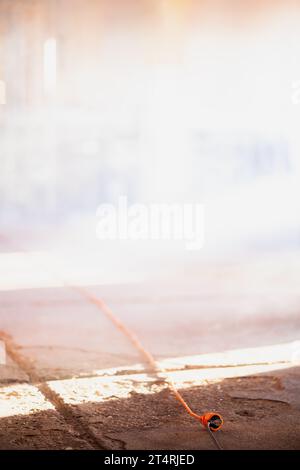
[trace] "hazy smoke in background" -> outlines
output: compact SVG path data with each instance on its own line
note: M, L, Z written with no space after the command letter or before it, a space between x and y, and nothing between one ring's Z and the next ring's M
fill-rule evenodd
M0 114L0 202L2 223L11 224L59 223L77 214L95 214L98 204L116 201L123 194L132 202L197 202L207 204L206 239L236 243L247 239L274 240L285 243L299 243L300 141L298 129L300 114L295 83L300 79L300 10L294 2L280 1L237 2L177 0L61 1L36 1L0 0Z

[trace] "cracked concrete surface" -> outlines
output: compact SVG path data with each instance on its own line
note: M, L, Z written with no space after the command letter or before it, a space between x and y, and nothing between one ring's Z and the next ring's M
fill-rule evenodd
M299 363L300 299L296 281L300 266L295 256L290 270L290 258L255 260L214 269L191 266L183 275L174 273L166 279L152 280L138 283L88 286L90 291L104 299L124 323L134 330L195 411L200 413L208 410L221 411L225 421L224 428L218 434L221 445L227 449L299 449L300 445L300 367ZM144 360L124 335L96 308L74 290L63 286L21 288L22 275L26 276L26 258L22 257L20 267L16 256L13 263L2 269L3 277L9 267L9 275L0 286L0 321L1 337L7 344L7 364L0 366L0 449L214 449L209 434L187 415L161 377L153 376ZM18 271L18 287L8 289L8 279L12 280ZM27 270L35 270L29 262Z

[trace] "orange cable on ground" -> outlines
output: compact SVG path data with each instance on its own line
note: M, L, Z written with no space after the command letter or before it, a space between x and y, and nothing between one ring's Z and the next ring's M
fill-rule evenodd
M99 298L92 294L86 289L82 287L68 283L55 273L53 273L54 277L60 279L64 286L75 290L81 293L82 296L99 308L132 343L135 347L147 360L154 372L158 372L162 373L167 372L158 369L156 362L151 353L148 352L143 346L136 335L128 328L123 324L101 298ZM199 415L190 408L171 380L165 376L165 381L173 392L177 399L185 409L190 416L198 420L208 431L218 449L223 450L213 433L219 430L223 425L223 418L219 413L213 412L208 412L202 415ZM26 253L28 251L24 249L20 250ZM49 267L45 269L49 272Z
M151 353L148 352L143 346L136 335L128 328L124 325L102 299L92 294L83 287L75 286L68 286L78 291L90 302L97 306L114 324L131 342L134 346L145 358L155 372L165 373L165 371L158 369L157 364ZM193 411L186 402L171 380L165 376L165 379L177 399L185 409L190 416L196 419L208 430L218 449L222 448L212 433L219 430L223 424L223 419L220 414L213 412L208 412L202 415L199 415Z

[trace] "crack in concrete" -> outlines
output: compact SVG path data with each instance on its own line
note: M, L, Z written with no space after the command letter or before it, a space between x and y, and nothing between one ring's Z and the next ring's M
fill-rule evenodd
M59 414L64 420L76 433L79 437L85 441L95 449L102 450L107 450L107 447L102 439L100 439L92 432L90 428L81 421L78 418L74 413L71 406L67 405L59 395L50 388L47 382L41 380L37 372L33 363L19 353L18 346L13 341L10 336L5 333L1 332L0 336L6 345L7 354L11 357L21 370L27 374L29 378L29 382L37 387L37 388L47 401L51 403Z
M230 397L232 400L241 401L257 401L272 402L280 404L283 404L289 407L291 406L289 403L283 400L267 398L259 397L255 397L255 398L247 396L248 395L242 396L234 395L236 396L230 395Z
M252 361L238 363L226 364L218 363L220 364L210 364L206 365L200 364L187 364L171 367L165 367L163 368L165 372L173 372L185 370L196 370L222 368L232 368L252 366L271 365L284 364L288 364L292 361L286 360L277 360L275 361L262 361L250 362ZM80 377L84 377L89 378L89 377L108 376L131 375L137 374L141 372L146 373L150 373L152 369L141 365L129 367L120 368L111 372L103 371L95 371L95 373L80 373ZM81 348L59 346L41 345L35 345L31 346L17 346L18 348L23 350L28 349L46 349L51 350L56 349L75 351L90 354L96 354L100 357L104 354L94 350L89 350ZM110 352L109 356L115 357L116 355Z

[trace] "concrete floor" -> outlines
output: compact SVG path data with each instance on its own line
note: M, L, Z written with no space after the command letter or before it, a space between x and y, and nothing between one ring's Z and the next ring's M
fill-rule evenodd
M71 270L76 258L62 258L65 279L67 270L74 275L71 283L85 284L87 290L105 301L124 324L133 330L173 381L193 410L200 413L210 410L219 411L226 422L217 437L224 449L300 449L300 345L300 292L299 288L300 262L299 253L257 256L228 263L201 263L179 260L177 264L156 267L160 275L134 280L130 276L104 283L106 266L100 255L76 259L77 271ZM150 373L149 366L126 337L97 307L57 276L51 252L17 251L4 239L1 246L0 283L0 337L7 347L7 364L0 367L0 449L213 449L214 445L208 433L186 413L162 379ZM126 269L138 271L129 261ZM119 267L126 271L123 259Z

